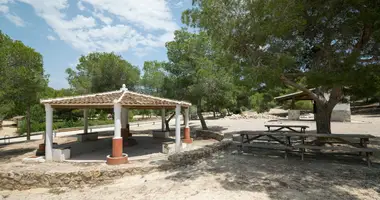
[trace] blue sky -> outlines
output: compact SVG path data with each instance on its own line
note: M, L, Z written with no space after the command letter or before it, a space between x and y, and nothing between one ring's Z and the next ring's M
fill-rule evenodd
M146 60L167 60L165 42L172 40L174 31L184 26L181 22L181 13L191 6L191 0L0 0L0 30L14 39L20 40L25 44L35 49L43 55L45 72L50 75L50 86L57 89L69 87L66 78L65 69L69 67L75 68L80 56L92 52L115 52L121 55L129 62L141 68Z

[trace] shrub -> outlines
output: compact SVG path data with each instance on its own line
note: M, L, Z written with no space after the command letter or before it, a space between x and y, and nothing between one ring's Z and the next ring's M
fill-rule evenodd
M222 108L220 112L221 116L222 117L223 117L227 116L228 110L224 108L223 110Z
M240 107L241 112L248 111L248 108L244 106Z
M233 114L241 114L241 112L240 108L234 107L236 108L232 108L231 110Z
M266 95L263 93L256 93L250 97L250 103L252 107L256 112L261 113L267 111L271 108L275 107L276 105L271 96L270 95Z
M299 101L295 102L295 108L293 109L302 110L313 110L313 105L311 101Z

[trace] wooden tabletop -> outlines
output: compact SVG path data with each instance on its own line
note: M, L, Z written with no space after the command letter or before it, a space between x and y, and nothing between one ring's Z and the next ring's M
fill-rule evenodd
M309 133L305 133L285 132L278 132L258 131L242 131L238 133L242 135L260 135L287 136L294 136L311 137L315 137L334 138L375 138L375 136L368 134L325 134Z
M309 126L305 125L299 125L285 124L267 124L269 125L265 125L265 127L292 127L305 128L309 128Z

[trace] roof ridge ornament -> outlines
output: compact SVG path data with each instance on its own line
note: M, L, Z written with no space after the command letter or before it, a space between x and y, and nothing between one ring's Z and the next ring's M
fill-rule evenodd
M122 88L119 89L122 91L128 91L128 89L125 84L122 84Z

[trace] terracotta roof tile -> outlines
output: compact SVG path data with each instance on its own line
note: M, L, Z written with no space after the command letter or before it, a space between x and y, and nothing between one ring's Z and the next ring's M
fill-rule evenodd
M109 105L113 105L115 101L117 101L124 106L137 107L173 107L179 104L183 106L189 106L192 104L185 102L179 101L162 98L142 94L133 92L126 90L120 90L122 91L117 91L87 95L61 98L41 100L41 104L49 104L53 106L65 106L69 107L82 106L94 106L98 105L100 106Z

